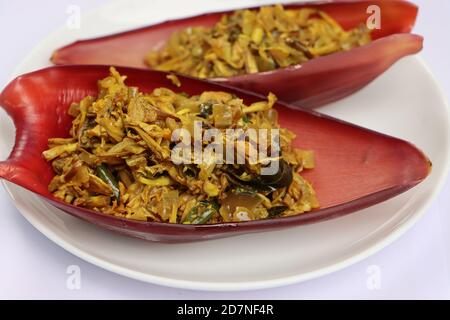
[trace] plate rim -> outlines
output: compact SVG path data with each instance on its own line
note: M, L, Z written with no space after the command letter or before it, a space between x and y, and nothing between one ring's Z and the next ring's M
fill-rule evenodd
M245 291L272 288L289 285L315 279L340 270L361 261L383 249L398 239L420 220L431 206L441 191L448 178L450 170L450 148L447 148L444 161L445 165L442 172L432 190L432 194L419 209L414 210L414 214L397 228L390 232L387 236L355 254L330 265L309 272L288 276L282 276L274 279L236 282L192 281L154 275L113 264L86 252L57 235L51 228L40 222L38 216L17 204L14 198L15 191L10 188L11 183L2 180L3 185L14 205L25 219L35 228L50 240L65 250L86 261L111 272L140 281L168 287L193 290L214 291ZM411 58L416 60L428 75L444 104L445 108L447 127L447 140L450 140L450 113L448 101L442 87L421 56L416 55ZM10 80L20 74L19 70L24 68L24 66L41 46L47 42L65 28L60 26L50 33L36 45L14 69L8 80ZM103 8L117 2L114 1L88 11L84 16L91 16Z

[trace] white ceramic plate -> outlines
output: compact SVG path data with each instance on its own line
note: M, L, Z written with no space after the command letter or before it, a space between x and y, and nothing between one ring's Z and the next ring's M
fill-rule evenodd
M198 243L169 245L146 242L121 236L101 229L63 213L42 201L31 193L9 183L4 184L20 212L39 230L53 241L79 257L106 269L133 278L162 285L194 289L215 290L244 290L280 286L310 279L335 271L367 257L395 240L417 221L428 208L441 187L447 174L449 159L449 114L445 99L436 82L421 60L416 57L409 57L398 63L373 83L358 93L337 103L324 107L321 111L348 121L410 141L425 151L434 164L433 171L424 183L405 194L373 207L336 220L280 231L263 233ZM196 14L205 11L252 5L261 1L219 1L203 1L197 6L197 1L184 2L139 0L114 2L84 16L81 21L81 29L73 30L66 28L56 31L32 51L16 71L16 75L46 66L50 55L55 48L79 38L89 37L132 28L173 17ZM14 129L5 112L0 113L0 158L5 159L12 148Z

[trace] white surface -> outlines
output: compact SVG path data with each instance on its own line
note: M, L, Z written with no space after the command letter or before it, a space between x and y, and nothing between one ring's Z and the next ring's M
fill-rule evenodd
M275 289L240 293L208 293L170 289L141 283L114 275L86 263L65 252L46 239L30 226L12 206L6 195L3 191L0 195L0 202L6 208L2 212L5 216L0 227L0 252L1 259L0 297L113 298L376 298L412 298L421 297L450 298L447 258L450 220L445 214L449 208L449 202L442 194L427 215L410 231L398 241L381 252L349 268L334 274L298 285ZM29 11L16 9L16 16L10 4L0 3L0 18L2 29L4 43L10 44L10 52L3 50L1 63L7 65L2 68L1 81L5 83L10 72L35 43L58 24L63 24L68 15L64 14L68 4L61 0L56 7L41 2L42 8L33 8ZM439 30L449 17L442 16L447 11L442 7L450 5L443 0L422 6L422 13L416 31L426 36L428 48L423 53L436 73L442 75L441 80L449 93L449 79L444 76L448 68L448 49L442 48L442 33L439 38ZM79 265L82 273L82 285L80 290L67 290L66 285L66 267L74 264ZM366 282L374 277L374 272L380 271L381 286L379 290L370 290ZM87 2L77 1L82 9L87 6ZM14 5L32 5L17 0ZM428 49L433 45L431 41L435 41L434 50ZM440 15L443 21L437 24ZM41 31L38 36L32 35ZM42 24L39 28L37 22Z

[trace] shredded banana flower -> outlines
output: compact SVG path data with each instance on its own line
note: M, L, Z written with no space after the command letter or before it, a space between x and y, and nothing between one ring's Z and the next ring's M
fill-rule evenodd
M97 97L87 96L78 103L73 103L68 110L73 120L69 138L50 138L47 149L42 156L51 163L55 175L49 185L49 189L55 197L68 203L116 216L135 220L190 224L198 224L245 221L293 215L313 210L319 206L315 193L311 185L301 177L300 171L314 169L314 155L312 151L295 149L291 146L295 136L292 132L278 126L277 111L272 108L277 98L270 93L268 100L245 105L242 99L226 92L206 92L193 96L175 92L167 88L156 88L150 93L142 93L138 89L125 84L125 78L112 67L109 76L98 81L99 91ZM173 140L173 134L179 129L195 133L195 123L201 123L203 132L213 128L224 140L230 138L224 134L229 129L279 129L280 156L251 161L251 150L258 148L261 142L250 138L244 141L244 148L239 150L237 146L232 145L232 152L237 158L240 154L244 160L241 164L216 163L214 153L206 153L207 145L203 140L200 147L207 155L202 162L178 163L173 157L176 144ZM274 174L263 176L262 171L269 163L276 163L280 166ZM269 149L275 147L270 139L266 139ZM170 80L181 85L178 78L170 77Z
M314 8L292 9L284 9L282 5L262 7L258 10L238 10L230 15L223 15L220 21L212 27L192 27L173 33L163 49L159 51L151 51L145 59L148 66L154 69L165 71L173 71L201 78L229 77L273 70L303 63L311 59L340 51L345 51L371 42L370 30L363 24L350 30L344 30L333 18L323 11Z

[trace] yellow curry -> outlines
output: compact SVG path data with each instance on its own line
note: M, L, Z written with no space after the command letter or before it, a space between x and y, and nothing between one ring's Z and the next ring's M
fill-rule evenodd
M149 52L146 58L147 65L154 69L165 71L173 71L201 78L229 77L273 70L303 63L314 58L364 45L371 41L370 30L363 24L356 28L345 30L330 16L326 12L313 8L291 9L284 9L282 5L262 7L258 10L238 10L230 15L225 14L213 27L193 27L173 33L163 49Z
M277 113L273 106L277 98L271 93L267 100L246 105L241 98L226 92L206 92L192 96L165 88L156 88L150 93L144 93L125 84L126 77L111 68L111 75L98 81L99 91L97 97L87 96L78 103L73 103L68 110L73 120L69 138L50 138L48 144L49 149L43 152L45 159L51 163L55 176L48 187L55 197L73 205L84 207L112 215L135 220L193 224L247 221L298 214L312 210L319 206L313 187L300 175L302 170L314 169L314 155L313 151L296 149L291 146L295 135L286 129L279 127ZM251 136L232 144L226 153L242 160L236 163L216 162L218 153L208 152L209 145L205 135L212 132L222 140L229 139L228 132L241 135L249 130L255 130L260 137ZM280 154L254 159L250 156L264 143L271 152L278 146ZM199 144L191 145L192 137L182 143L174 138L177 132L195 135L197 131L202 138ZM277 169L267 176L261 173L274 163ZM202 161L195 161L195 150L196 146L203 154ZM272 130L278 133L277 146L269 135ZM188 151L187 156L175 152L180 145L185 148L180 151ZM172 75L168 77L176 84L180 85L179 79Z

